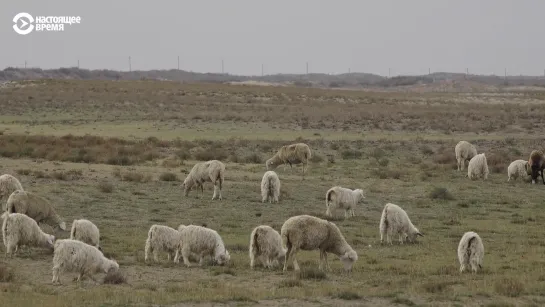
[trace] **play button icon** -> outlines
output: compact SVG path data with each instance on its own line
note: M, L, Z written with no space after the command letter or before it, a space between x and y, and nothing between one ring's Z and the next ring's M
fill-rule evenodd
M29 33L34 29L34 25L30 23L34 22L34 18L29 14L24 12L18 14L13 18L13 22L15 23L13 26L14 31L19 34L24 35L28 34ZM19 19L21 22L21 28L18 27L18 23ZM22 30L22 28L26 28L24 27L28 25L30 26L24 30Z

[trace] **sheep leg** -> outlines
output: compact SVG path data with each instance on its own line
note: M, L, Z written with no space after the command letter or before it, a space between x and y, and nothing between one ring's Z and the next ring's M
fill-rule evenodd
M179 263L179 258L180 256L179 249L176 249L176 250L173 261L175 263Z
M460 271L462 274L465 270L465 264L461 264L460 269Z
M297 262L296 256L295 255L297 251L297 248L293 247L292 248L290 252L290 256L293 265L294 271L300 271L300 268Z
M53 274L52 283L55 284L60 284L59 274L60 272L60 268L58 266L54 266L52 272L53 270Z
M188 258L190 257L188 257L190 253L190 252L187 248L183 248L181 252L182 254L184 264L188 267L190 267L192 266Z
M355 217L355 212L353 208L351 208L351 213L352 217Z
M544 186L545 184L545 180L544 176L543 169L541 171L541 175Z
M152 249L151 246L151 244L148 239L146 242L145 249L145 261L146 263L149 259L150 254Z
M155 262L159 262L158 257L158 250L154 250L153 252L154 260Z
M287 269L289 262L291 258L291 256L292 246L288 244L287 246L286 257L284 263L283 271L287 271Z
M345 219L348 218L348 211L349 210L345 209Z

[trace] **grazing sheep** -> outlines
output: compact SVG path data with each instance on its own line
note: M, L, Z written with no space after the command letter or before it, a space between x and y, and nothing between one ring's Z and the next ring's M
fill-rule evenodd
M538 150L533 150L530 155L530 157L528 161L531 172L532 182L532 184L535 184L538 176L540 173L543 181L543 184L545 184L545 180L544 176L543 171L545 167L545 157L542 151Z
M221 192L225 174L225 164L217 160L209 160L211 161L196 163L183 182L184 194L187 198L189 192L193 186L196 186L196 189L201 188L202 195L204 195L204 191L203 182L212 182L214 185L214 191L213 195L212 200L216 199L218 191L219 193L219 200L222 200L222 196Z
M489 172L487 164L487 160L485 155L486 154L482 153L473 157L470 161L468 165L468 175L467 175L471 180L475 180L481 178L485 180L487 180Z
M362 189L358 189L352 190L344 187L336 186L329 189L326 193L326 215L332 217L332 211L335 211L337 209L345 209L345 218L349 217L348 216L349 209L352 217L356 216L354 210L357 204L364 201L365 199L364 193Z
M508 182L512 179L523 178L528 177L526 176L531 175L531 169L530 169L528 161L520 159L512 162L510 164L507 169L508 175Z
M261 183L261 194L263 203L268 200L270 204L272 201L277 203L279 198L281 185L280 180L277 174L273 171L267 171L263 176Z
M460 265L460 272L464 272L469 265L475 274L479 268L482 269L484 254L484 247L482 241L480 237L477 233L471 231L464 233L460 241L457 252Z
M302 164L302 174L304 178L307 168L308 162L311 157L311 152L310 148L307 144L303 143L295 143L297 144L285 145L280 148L275 155L266 161L266 170L273 170L277 167L282 164L289 164L292 169L294 164Z
M18 251L18 247L24 245L52 249L55 241L55 236L46 233L42 231L35 220L23 214L17 213L13 213L11 214L6 214L3 219L2 231L3 237L3 242L6 248L6 255L10 255L11 258Z
M96 282L98 281L92 276L97 273L107 273L119 270L119 265L115 260L106 258L96 247L77 240L66 239L56 240L54 245L53 268L52 267L53 276L52 283L60 283L60 272L75 272L79 273L77 281L80 281L84 275L89 277Z
M261 225L254 228L250 236L249 252L250 262L250 267L253 269L257 260L262 263L264 267L270 268L277 266L279 262L284 262L286 253L286 249L282 248L282 240L280 235L276 230L269 226L265 225Z
M23 191L23 188L19 180L13 176L9 174L4 174L0 176L0 202L2 202L2 208L1 206L2 211L6 211L5 201L4 200L8 198L14 191L19 190Z
M149 258L151 253L153 252L153 258L155 262L158 262L158 251L166 251L167 253L168 261L176 259L180 245L181 236L179 231L173 228L167 226L159 225L152 225L149 230L147 239L145 245L145 261L147 262Z
M458 170L459 171L463 171L465 166L465 161L469 161L476 155L477 155L476 147L472 144L466 141L459 141L455 147L455 153L457 162Z
M81 219L77 220L74 220L72 224L70 235L70 239L74 240L78 240L96 247L101 251L103 251L99 244L100 237L100 233L98 227L90 221L85 219Z
M392 236L397 234L401 245L407 240L411 242L416 242L417 236L423 236L417 228L413 225L406 212L399 206L388 202L384 207L380 220L379 228L380 232L380 241L382 245L385 235L387 243L392 244Z
M339 229L334 223L313 216L305 215L300 215L291 217L285 221L281 229L281 235L283 247L287 249L285 258L283 271L286 271L291 259L295 271L299 271L300 269L295 256L299 250L309 251L319 249L320 251L320 259L319 270L330 269L327 259L327 253L332 253L338 256L343 264L344 270L350 272L354 263L358 260L358 256L355 250L349 245Z
M204 265L204 258L211 255L218 265L226 265L230 260L230 254L226 249L223 241L220 235L213 229L195 225L182 226L184 227L179 227L181 236L181 244L179 252L175 258L175 262L179 262L179 255L181 254L185 265L188 267L192 266L189 260L189 256L196 256L199 260L199 266Z
M66 231L66 224L58 215L50 202L44 198L34 193L26 191L17 190L10 195L7 202L7 213L22 213L34 219L38 223L46 223L53 227L58 227L64 231Z

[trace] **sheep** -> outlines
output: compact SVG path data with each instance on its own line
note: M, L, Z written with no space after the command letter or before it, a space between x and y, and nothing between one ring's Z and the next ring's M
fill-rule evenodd
M53 227L58 227L64 231L66 231L66 224L58 215L50 202L44 198L32 192L17 190L10 195L7 202L7 213L21 213L33 218L38 223L46 223Z
M70 233L70 239L74 240L78 240L96 247L101 251L103 251L99 244L100 238L100 233L98 227L90 221L85 219L77 219L73 221Z
M280 148L275 155L266 161L266 170L273 170L277 167L282 164L289 164L292 169L294 164L302 164L302 173L303 179L307 170L308 162L312 155L310 148L307 144L303 143L295 143L297 144L285 145Z
M535 184L538 176L540 173L543 181L543 184L545 184L545 180L544 176L543 171L545 167L545 157L542 151L540 150L533 150L530 155L528 162L531 173L532 180L532 184Z
M46 233L42 231L35 220L23 214L17 213L12 213L4 215L2 227L3 242L6 248L6 255L12 257L18 251L18 247L24 245L45 248L50 250L54 248L55 236Z
M528 161L520 159L512 162L510 164L507 169L508 177L508 182L512 179L523 178L528 177L526 176L531 175L531 169L529 165Z
M476 147L472 144L466 141L459 141L455 147L455 154L457 162L458 171L463 171L465 166L465 161L469 161L476 155L477 155Z
M214 185L214 191L213 195L212 200L216 199L218 191L219 193L219 200L222 200L222 195L221 193L225 175L225 164L217 160L209 160L211 161L196 163L192 169L185 179L182 185L184 189L184 194L187 198L189 192L193 186L196 186L196 189L201 188L202 196L204 194L203 182L212 182Z
M333 223L323 219L308 215L300 215L291 217L286 220L281 228L282 247L286 249L286 257L284 263L283 271L286 271L291 259L295 271L300 271L295 255L300 250L308 251L320 249L320 259L319 270L325 270L331 269L327 260L327 253L332 253L338 256L342 263L346 272L351 272L354 263L358 260L358 256L355 250L349 245L338 227Z
M335 211L337 209L345 209L345 218L349 217L348 216L349 209L352 217L356 216L354 210L357 204L364 201L365 199L364 193L362 189L358 189L352 190L344 187L336 186L329 189L326 193L325 200L326 198L326 215L332 217L332 211Z
M150 257L150 255L153 251L153 258L155 262L158 262L158 251L166 251L167 253L168 260L172 260L177 259L177 254L180 247L180 243L181 237L179 231L173 228L167 226L161 225L152 225L149 230L147 239L145 243L145 261L147 262Z
M401 245L406 241L415 242L418 235L423 237L423 234L413 225L406 212L399 206L388 202L384 207L380 220L379 226L380 234L380 241L382 245L385 237L387 242L392 246L392 236L397 234Z
M2 203L2 211L6 211L6 207L4 204L4 200L8 198L14 191L19 190L23 191L23 188L19 180L15 177L9 174L4 174L0 176L0 200Z
M230 260L230 255L226 248L220 235L213 229L195 225L182 226L184 227L179 227L181 236L181 242L178 253L175 258L175 262L179 263L179 254L183 257L184 264L188 267L193 266L189 261L189 256L196 256L199 260L199 266L204 265L204 256L211 256L218 265L226 265Z
M279 178L275 171L268 171L264 173L261 183L261 189L262 203L268 200L269 203L274 202L278 202L279 197L280 193L281 183Z
M480 237L476 232L471 231L464 233L460 241L457 252L460 265L460 272L464 272L468 266L471 266L472 271L476 274L478 269L482 269L484 254L484 247L482 241Z
M273 228L267 225L261 225L254 228L250 236L249 252L250 262L250 267L253 269L256 263L256 260L260 261L263 265L269 269L276 266L280 262L284 262L286 253L286 249L282 247L282 240L280 234Z
M53 275L52 282L53 284L60 283L60 272L78 272L77 282L81 281L82 277L85 275L89 277L96 282L98 281L92 276L97 273L108 273L117 271L119 269L119 265L115 260L106 258L96 247L77 240L67 239L60 239L55 242L54 247L53 265L52 270Z
M475 180L481 178L485 180L487 180L489 172L487 161L486 157L484 153L482 153L473 157L470 161L468 165L468 172L467 177L472 180Z

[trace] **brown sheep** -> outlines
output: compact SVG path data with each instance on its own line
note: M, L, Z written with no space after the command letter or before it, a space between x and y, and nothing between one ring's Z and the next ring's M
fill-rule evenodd
M529 162L528 160L529 167L531 170L532 184L535 184L538 176L540 172L542 179L544 186L545 184L545 179L543 173L543 171L545 167L545 157L542 151L540 150L533 150L530 155Z
M277 167L282 164L289 164L292 169L294 164L302 164L302 173L303 178L307 169L309 159L311 158L311 152L310 148L307 144L303 143L295 143L297 144L285 145L280 148L275 155L266 161L266 170L273 170Z

